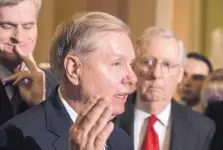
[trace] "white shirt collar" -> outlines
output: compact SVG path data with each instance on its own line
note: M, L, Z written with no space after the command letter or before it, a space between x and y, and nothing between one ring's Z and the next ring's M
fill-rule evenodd
M58 94L64 106L67 111L73 122L75 122L76 119L78 115L70 106L62 96L61 92L60 91L60 86L58 89Z
M157 116L158 120L165 126L167 127L169 118L170 118L171 108L171 102L169 102L169 103L165 109L159 114ZM151 114L148 113L141 110L137 108L135 108L134 117L135 117L135 121L140 121L144 120L149 117L150 117Z
M78 114L73 110L62 96L61 92L60 91L60 86L58 89L58 94L64 106L67 111L73 122L75 122L75 121L77 118ZM106 144L103 150L106 150L107 149L107 145Z

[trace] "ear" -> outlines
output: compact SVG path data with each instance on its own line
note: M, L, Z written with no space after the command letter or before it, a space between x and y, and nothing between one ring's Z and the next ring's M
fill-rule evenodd
M79 78L81 70L81 66L82 66L80 59L78 57L71 55L67 55L64 60L64 66L66 74L67 77L70 82L74 85L78 85L79 83Z
M184 71L183 67L181 65L180 70L178 76L177 84L178 82L178 84L182 81L183 77Z

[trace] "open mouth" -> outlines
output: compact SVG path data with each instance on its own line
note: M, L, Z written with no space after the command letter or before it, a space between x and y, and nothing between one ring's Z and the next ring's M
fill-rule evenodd
M115 95L117 98L121 99L126 100L128 96L128 94L124 93Z

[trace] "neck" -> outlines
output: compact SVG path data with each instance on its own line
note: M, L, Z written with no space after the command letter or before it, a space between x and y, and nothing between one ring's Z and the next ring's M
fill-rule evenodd
M168 105L170 102L170 100L160 101L155 101L142 99L142 97L138 94L137 93L136 102L136 108L137 108L145 112L156 115L160 114L161 112L165 110L165 109Z
M77 91L79 90L74 90L77 88L75 87L76 88L72 87L68 87L71 85L63 86L65 85L61 85L59 88L61 94L63 99L67 102L72 109L78 114L79 114L79 113L84 106L85 102L80 94L81 93Z
M173 99L180 104L185 104L185 103L181 98L177 91L176 91L173 96Z

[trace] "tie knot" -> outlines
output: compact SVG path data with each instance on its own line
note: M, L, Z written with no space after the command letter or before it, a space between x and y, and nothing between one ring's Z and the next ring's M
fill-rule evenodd
M155 115L151 115L149 121L149 125L154 126L155 122L157 121L157 117Z

